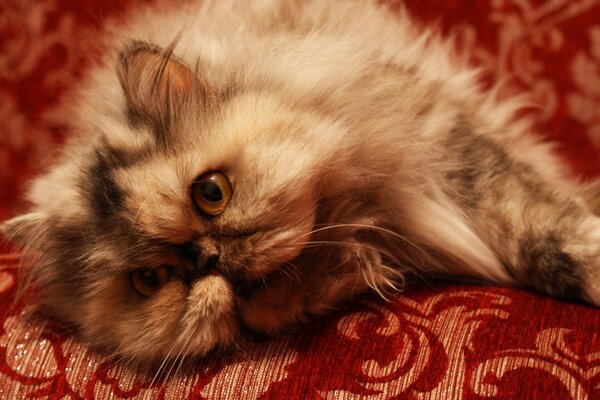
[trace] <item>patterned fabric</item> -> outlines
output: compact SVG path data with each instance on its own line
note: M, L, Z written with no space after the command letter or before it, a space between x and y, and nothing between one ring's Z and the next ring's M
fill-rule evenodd
M455 285L412 286L390 303L367 295L331 316L317 320L279 338L255 344L231 359L210 358L159 378L135 372L84 347L72 329L52 320L28 320L22 315L31 307L25 300L13 307L19 258L9 246L0 249L0 339L0 399L125 398L148 399L450 399L600 399L600 311L588 306L561 302L521 290ZM482 1L452 0L405 0L405 4L420 21L438 24L445 33L453 34L473 56L473 62L487 69L489 82L510 77L505 88L507 93L525 90L533 94L539 107L532 111L541 131L559 143L559 148L578 176L593 177L600 169L600 0L498 0ZM0 0L0 220L15 214L25 183L65 140L61 121L55 117L61 96L85 74L88 57L100 26L133 6L136 1ZM382 1L394 9L399 1Z

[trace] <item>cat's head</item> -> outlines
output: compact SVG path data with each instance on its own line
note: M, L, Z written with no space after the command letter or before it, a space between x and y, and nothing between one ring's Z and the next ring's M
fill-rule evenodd
M120 52L106 78L109 87L90 89L84 94L107 109L88 107L78 125L78 139L67 147L62 161L32 184L29 195L32 211L5 223L1 229L9 236L40 256L32 272L43 293L45 305L77 325L90 343L141 360L204 354L215 347L231 345L243 327L270 333L302 318L308 312L319 312L371 282L349 260L357 260L365 265L382 263L378 252L368 246L316 246L321 242L340 242L359 229L349 226L347 230L329 229L316 225L340 214L359 213L360 201L354 210L345 199L335 198L358 182L342 167L352 162L341 142L343 127L304 107L294 107L274 91L232 85L225 87L205 81L199 68L191 68L172 54L172 49L162 50L144 43L132 43Z

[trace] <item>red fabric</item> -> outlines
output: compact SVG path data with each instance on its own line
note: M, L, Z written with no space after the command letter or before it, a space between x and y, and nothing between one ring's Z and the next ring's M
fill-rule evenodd
M332 316L321 318L285 336L254 345L243 355L231 360L208 359L189 370L162 381L143 376L86 349L71 330L56 323L28 323L21 315L27 304L10 307L17 280L16 267L18 260L9 245L2 245L0 262L0 398L139 398L342 399L361 398L384 399L497 399L600 398L600 310L583 305L562 302L521 290L457 285L415 285L389 303L367 295ZM533 94L540 108L533 112L541 132L556 141L576 176L593 177L600 171L600 0L500 0L480 1L458 0L439 1L406 0L407 8L424 23L437 23L446 34L454 34L471 53L474 63L487 69L490 82L513 74L506 92L525 90ZM22 205L19 200L26 183L66 138L60 124L52 116L65 92L84 75L96 32L105 20L116 18L136 2L54 0L0 0L0 221L15 214ZM398 0L381 2L397 8Z

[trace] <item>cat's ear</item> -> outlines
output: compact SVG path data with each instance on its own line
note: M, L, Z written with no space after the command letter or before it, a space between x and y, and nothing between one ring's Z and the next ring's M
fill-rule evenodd
M161 129L167 127L169 123L175 119L183 106L192 101L204 101L207 95L207 85L202 84L192 69L173 55L174 45L166 49L162 49L143 42L133 42L119 54L118 68L118 76L125 95L130 112L134 118L139 119Z
M28 246L35 246L35 238L39 236L40 231L44 229L44 225L48 222L45 214L41 212L31 212L0 223L0 232L8 239L19 245Z

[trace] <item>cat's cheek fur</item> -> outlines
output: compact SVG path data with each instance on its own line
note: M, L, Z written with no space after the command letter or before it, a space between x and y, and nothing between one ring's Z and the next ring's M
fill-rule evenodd
M40 226L46 223L47 217L45 213L41 212L31 212L16 217L1 224L0 225L0 233L16 243L29 246L35 248L35 240L31 233L39 231Z
M140 359L152 360L167 353L169 348L173 346L179 325L185 302L185 293L181 285L174 283L167 284L154 295L149 298L143 298L133 292L127 279L120 279L97 290L92 296L82 299L84 312L78 324L81 328L84 337L99 348L114 351L127 356L134 355Z

